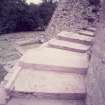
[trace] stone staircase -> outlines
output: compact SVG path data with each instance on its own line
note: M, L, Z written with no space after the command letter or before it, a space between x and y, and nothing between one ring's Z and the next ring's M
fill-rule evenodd
M76 33L64 31L60 32L56 38L51 40L45 44L38 48L35 48L30 50L26 52L17 64L18 65L14 66L13 71L9 73L8 74L5 78L4 83L3 81L4 87L9 91L9 95L12 96L6 105L84 105L83 101L81 100L84 100L86 96L86 80L85 82L87 71L88 73L89 57L88 52L92 45L95 34L94 35L95 28L89 28L80 31Z

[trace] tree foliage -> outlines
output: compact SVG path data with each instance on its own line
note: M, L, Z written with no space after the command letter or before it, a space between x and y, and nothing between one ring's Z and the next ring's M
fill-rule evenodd
M38 30L40 26L40 29L45 29L42 27L45 27L48 23L51 17L56 6L56 3L54 2L50 2L53 0L47 0L43 1L43 3L39 5L32 4L28 5L25 1L26 0L0 0L0 33L8 33L12 32L29 31Z

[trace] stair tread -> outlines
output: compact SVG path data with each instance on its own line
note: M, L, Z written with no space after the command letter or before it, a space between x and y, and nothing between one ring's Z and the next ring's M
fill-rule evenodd
M85 41L89 41L90 42L94 39L92 37L88 36L84 36L77 33L71 32L63 31L59 33L58 36L59 37L63 37L75 39Z
M22 92L34 92L38 93L36 92L55 94L67 94L71 93L71 94L75 93L80 94L78 93L83 94L87 93L86 92L85 87L85 77L84 75L80 75L71 73L59 73L55 72L41 71L37 71L22 69L18 74L17 78L15 78L15 80L12 85L11 88L12 86L13 91Z
M96 28L94 27L89 27L87 28L84 29L88 31L95 32L96 30Z
M80 44L78 43L65 41L56 39L51 39L53 40L49 41L49 45L51 45L60 46L61 48L65 47L68 48L79 49L87 51L90 47L89 45Z
M94 32L93 32L86 30L81 30L78 32L81 36L82 33L82 35L94 37L95 36Z
M24 55L20 60L20 62L22 62L27 64L31 64L35 65L34 64L44 65L59 66L64 67L68 67L83 68L88 68L88 54L84 53L83 54L79 53L77 53L69 51L62 50L53 48L48 48L44 47L42 48L36 49L32 49L28 51Z

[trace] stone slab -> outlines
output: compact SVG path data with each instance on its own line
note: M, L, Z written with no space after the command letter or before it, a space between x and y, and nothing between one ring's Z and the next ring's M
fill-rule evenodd
M63 31L59 33L57 37L58 39L67 41L72 42L74 42L87 45L91 45L93 42L93 38L89 36L83 35L81 35L77 33L71 32Z
M35 44L36 42L37 41L33 38L28 38L30 39L27 39L16 41L16 44L22 46L28 45L31 44Z
M45 96L54 97L65 98L70 97L74 99L81 98L85 97L86 93L85 84L85 77L86 76L77 74L69 73L60 73L49 71L51 72L47 71L39 71L35 70L37 71L22 69L18 74L17 78L15 78L15 79L11 86L11 90L17 92L30 93L34 93L34 95L38 95L39 94L44 96L45 94Z
M94 27L89 27L85 29L85 30L93 32L97 31L96 30L96 28Z
M66 50L75 52L86 53L86 51L88 51L90 47L89 45L80 44L78 43L65 41L56 39L51 39L53 40L49 41L49 46L55 48Z
M32 49L30 50L26 53L24 55L20 60L20 63L21 67L25 68L24 67L24 66L28 67L28 66L35 69L41 69L41 68L45 69L50 68L47 70L51 69L49 70L54 70L52 69L56 70L56 69L60 71L61 68L61 72L63 70L67 70L75 68L73 69L76 70L81 70L81 69L85 71L86 72L87 67L88 69L88 54L84 53L77 53L63 50L52 48L48 48L44 47L42 48L36 49ZM82 71L78 71L76 72L80 72ZM62 69L63 68L65 69Z
M86 30L80 30L78 33L81 35L93 37L95 36L94 32L93 32Z

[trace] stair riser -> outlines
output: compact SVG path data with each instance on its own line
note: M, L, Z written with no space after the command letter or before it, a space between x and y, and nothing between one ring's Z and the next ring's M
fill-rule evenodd
M69 38L68 37L58 36L57 39L66 41L71 42L73 42L86 45L93 45L93 42L91 41L82 40Z
M87 71L88 67L86 68L81 68L69 67L57 66L53 65L55 66L51 65L47 65L39 64L32 64L21 62L20 61L19 65L22 69L26 69L39 70L37 71L41 70L42 72L42 70L46 71L50 71L62 73L72 73L83 74L83 75L87 74Z
M82 53L85 53L89 50L87 49L88 50L83 50L79 49L71 48L63 46L55 45L49 44L50 47L60 49L69 51Z
M96 28L83 28L81 29L82 28L78 29L81 30L92 32L94 33L96 30Z
M95 35L91 35L86 33L81 32L77 32L81 35L92 37L95 37Z
M16 92L12 91L9 93L11 97L18 98L24 98L28 96L28 95L32 95L30 96L33 97L31 96L39 98L53 99L62 99L65 100L63 99L70 100L79 100L87 98L86 97L86 93L59 93L61 94L57 93L52 93L38 92L28 93L16 91L14 91Z

